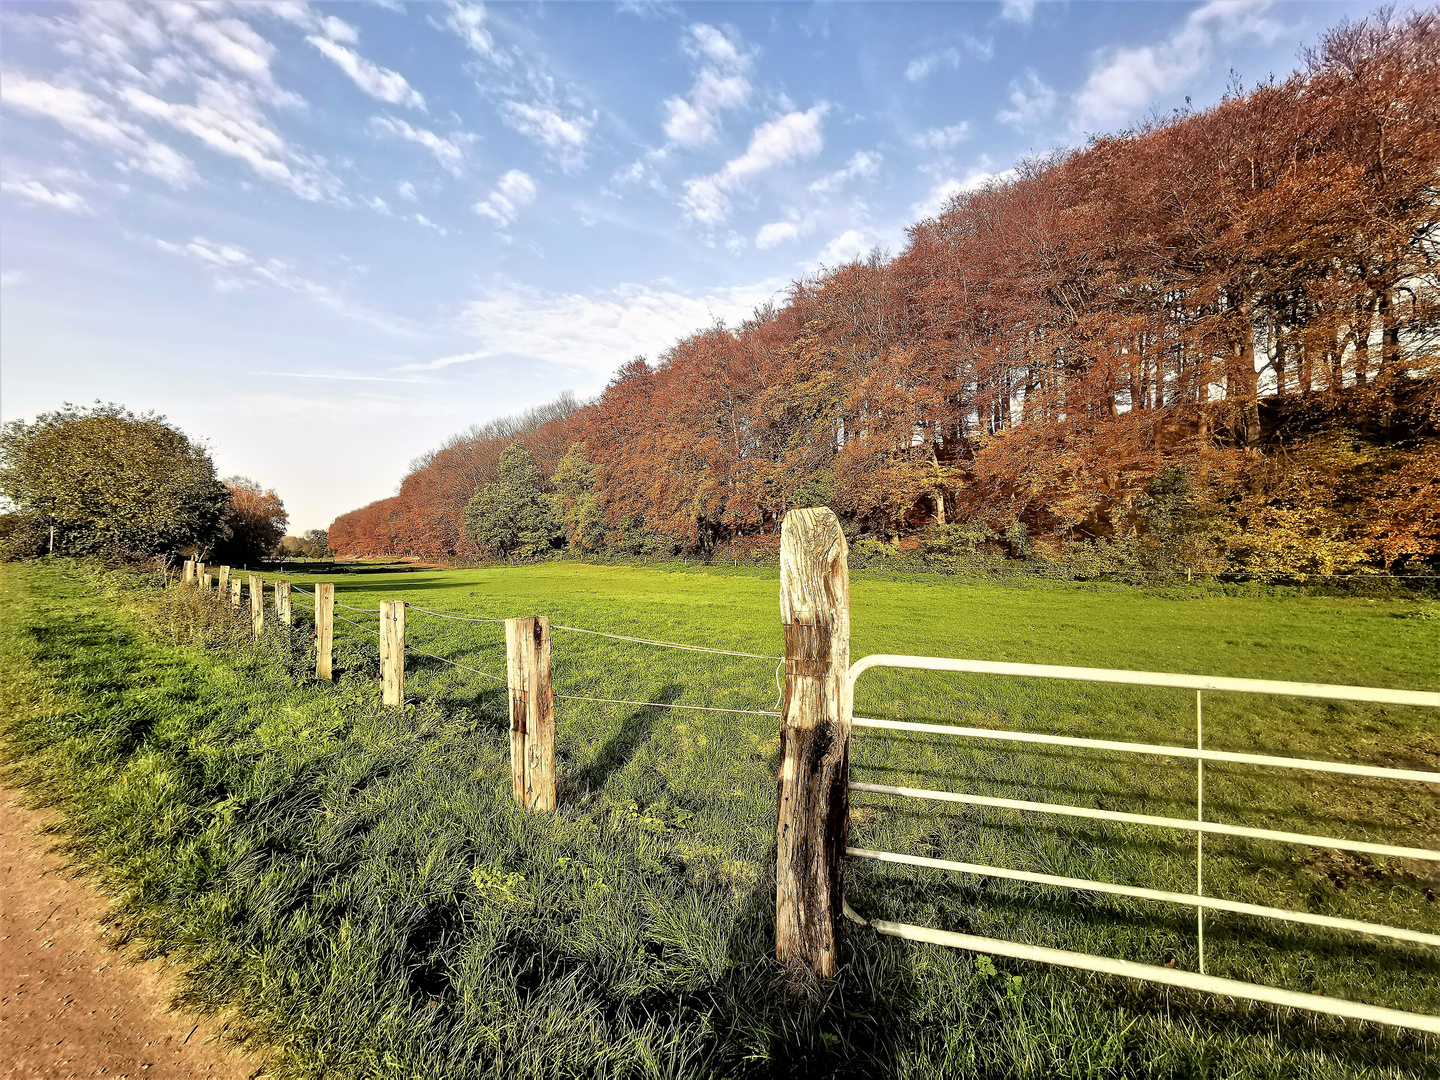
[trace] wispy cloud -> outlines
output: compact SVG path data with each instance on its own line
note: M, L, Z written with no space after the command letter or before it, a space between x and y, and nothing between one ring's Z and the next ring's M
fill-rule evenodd
M152 138L138 125L123 118L114 106L81 88L34 79L11 69L0 74L0 103L19 111L49 119L78 137L116 152L121 167L151 175L175 187L184 187L196 181L198 176L191 161L171 147Z
M968 34L962 36L958 43L929 51L915 57L907 64L904 74L908 81L919 82L944 69L957 70L963 65L966 56L987 61L993 56L994 44L992 40L978 38Z
M1171 91L1208 68L1213 61L1216 41L1233 42L1248 38L1269 44L1281 33L1281 25L1264 15L1271 5L1270 0L1212 0L1189 14L1184 23L1167 38L1156 44L1105 51L1100 55L1084 86L1074 97L1075 125L1080 130L1095 130L1121 121L1159 94Z
M1003 0L1001 14L1002 19L1026 25L1032 22L1036 6L1036 0Z
M909 142L918 148L931 151L942 152L955 148L970 137L970 125L968 121L962 121L957 124L931 129L910 137Z
M373 131L406 139L429 150L446 170L457 176L461 174L467 147L477 139L476 135L461 130L444 137L428 129L414 127L402 119L390 117L377 116L371 118L370 126ZM407 198L413 197L414 190L411 186L411 194Z
M859 178L869 178L877 175L883 161L882 155L877 151L861 151L856 152L842 168L830 173L811 183L808 189L812 195L827 195L839 190L852 180Z
M1033 128L1044 122L1054 113L1057 102L1057 93L1039 77L1035 71L1029 70L1024 80L1011 80L1008 107L998 110L996 118L1009 126L1022 131Z
M708 225L721 224L730 214L730 195L742 189L755 177L776 167L817 156L823 148L822 120L830 106L823 102L805 111L792 111L757 128L745 153L729 161L716 173L686 181L683 204L686 213L695 221Z
M718 135L722 113L746 105L751 93L750 73L751 57L739 40L709 24L698 23L689 27L682 41L683 49L701 64L693 84L685 95L668 98L663 104L665 115L663 128L667 137L680 146L693 147L714 141Z
M80 193L59 188L52 188L33 178L0 179L0 191L35 205L77 214L88 214L94 211Z
M425 112L426 106L424 96L412 87L404 77L395 71L381 67L361 56L357 52L324 37L313 35L305 39L314 47L338 66L366 94L390 104L408 106Z
M537 192L537 186L529 175L519 170L509 170L499 181L496 187L486 198L475 203L473 207L475 212L492 220L501 228L505 228L515 221L522 209L534 202Z
M916 220L930 218L942 212L956 196L981 190L991 185L1005 184L1016 177L1015 169L994 170L989 160L982 155L981 164L969 169L963 177L944 179L934 185L926 198L912 207L911 214Z
M584 166L586 148L594 120L578 115L564 116L555 107L542 101L527 102L507 101L501 105L501 118L515 130L543 147L565 172L574 172Z

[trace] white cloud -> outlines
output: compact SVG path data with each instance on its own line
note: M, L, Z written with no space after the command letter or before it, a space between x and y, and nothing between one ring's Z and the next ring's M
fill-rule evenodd
M380 214L387 217L394 215L385 199L378 196L371 196L363 199L366 205Z
M1152 100L1157 95L1174 89L1208 68L1213 59L1215 39L1230 43L1250 36L1269 45L1281 31L1280 25L1263 16L1271 0L1214 0L1191 12L1182 25L1165 40L1157 44L1103 52L1074 102L1077 128L1091 130L1124 120L1132 111Z
M859 259L875 246L873 239L860 229L850 229L833 238L821 251L817 258L818 264L826 267L847 265Z
M441 236L447 235L447 230L443 227L430 220L423 215L417 212L409 220Z
M431 361L404 365L398 371L438 370L458 364L497 357L519 356L587 373L601 380L638 354L656 358L681 338L713 324L719 318L736 325L787 285L777 279L695 295L641 284L624 284L614 289L588 294L557 294L515 286L497 289L465 306L459 324L477 339L477 349Z
M406 79L397 72L378 66L353 51L325 37L312 35L307 37L308 42L337 65L362 91L379 100L392 104L413 107L424 111L426 107L423 96L411 87Z
M414 184L408 181L403 181L397 184L397 193L405 200L413 203L418 202L418 195Z
M933 217L942 212L955 196L983 189L993 184L1006 184L1017 176L1015 170L989 171L986 163L970 169L963 178L947 179L935 185L925 199L913 206L911 212L913 218L919 220Z
M593 120L580 116L566 118L550 105L542 102L525 103L508 100L501 105L501 118L515 130L545 148L567 174L584 166L584 149L588 142Z
M112 149L119 155L122 167L146 173L176 187L183 187L198 179L192 163L172 148L151 138L141 127L122 118L111 104L79 88L53 84L8 70L0 74L0 102L15 109L52 120L80 138Z
M245 161L262 177L284 185L301 198L312 201L334 194L338 186L318 165L291 150L280 135L269 126L242 84L206 78L200 81L195 105L167 101L131 85L120 90L120 97L134 111L165 122L188 133L220 153Z
M980 39L967 34L962 37L959 45L953 45L917 56L910 61L905 70L905 78L912 82L922 81L943 68L957 70L963 63L965 53L984 61L993 57L994 45L992 40Z
M487 13L482 4L451 3L444 25L458 35L472 51L484 58L503 67L509 67L510 58L496 46L493 36L485 28Z
M81 214L90 214L92 209L80 193L57 188L53 189L40 181L30 178L0 180L0 190L35 205Z
M745 154L729 161L718 173L686 181L684 203L688 215L702 224L713 225L725 220L730 210L729 195L745 186L750 179L775 167L815 157L823 148L822 120L830 105L823 102L804 112L793 111L756 128Z
M409 140L431 151L442 166L457 176L461 173L467 145L475 141L476 136L467 132L458 132L446 137L427 129L415 127L401 119L377 116L371 118L370 125L373 130Z
M494 190L484 199L474 204L473 208L477 214L491 218L501 228L507 227L517 218L521 210L535 201L537 188L532 178L521 170L511 170L502 176Z
M302 275L287 261L275 258L262 259L237 246L195 236L189 242L177 243L158 239L153 241L158 249L199 266L208 272L217 291L232 292L255 288L271 288L294 294L316 303L336 313L392 333L413 335L416 329L403 321L358 305L333 288Z
M663 127L668 138L679 146L692 147L707 143L717 138L722 112L743 106L748 100L752 89L748 78L752 60L741 46L722 31L707 24L693 24L687 31L683 46L687 53L703 63L688 94L667 99L663 104L666 116Z
M191 25L190 34L219 63L245 76L267 83L271 81L270 60L275 51L272 45L247 24L237 19L226 18L213 21L197 21Z
M798 239L804 233L812 232L813 226L808 221L801 219L766 223L758 230L755 239L755 246L760 249L768 249Z
M995 118L1019 131L1034 127L1047 119L1054 111L1057 100L1056 92L1033 71L1026 72L1026 81L1012 80L1010 84L1009 107L998 111Z
M919 148L937 152L942 152L952 149L970 137L970 125L968 121L962 121L956 124L941 128L933 128L909 138L910 143Z
M821 195L832 193L852 179L873 177L877 174L883 161L883 156L879 152L857 151L845 166L813 182L808 189L812 194Z
M1001 14L1003 19L1023 24L1029 24L1033 19L1036 4L1036 0L1003 0Z

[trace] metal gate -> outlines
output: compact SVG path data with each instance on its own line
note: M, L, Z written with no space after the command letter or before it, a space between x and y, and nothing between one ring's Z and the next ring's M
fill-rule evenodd
M1440 1034L1440 1016L1420 1014L1212 976L1205 973L1204 914L1209 909L1366 934L1440 949L1440 935L1359 921L1227 900L1204 895L1203 844L1206 834L1238 836L1299 845L1439 862L1439 851L1224 824L1204 819L1204 764L1209 761L1397 780L1440 785L1440 773L1203 749L1203 692L1208 690L1440 708L1440 693L1261 680L880 654L866 657L850 666L845 689L848 712L858 677L871 668L886 667L1195 690L1197 738L1193 748L854 717L853 726L1192 759L1197 767L1196 818L1191 820L952 792L850 782L849 789L913 798L1161 827L1194 832L1197 846L1196 891L1187 894L852 847L845 849L849 856L1191 906L1197 910L1199 973L881 920L864 920L846 905L846 914L882 934L1142 980Z

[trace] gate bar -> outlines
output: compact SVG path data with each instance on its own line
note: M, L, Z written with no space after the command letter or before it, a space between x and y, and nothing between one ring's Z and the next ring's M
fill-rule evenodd
M1397 857L1440 862L1440 851L1395 846L1209 822L1095 809L1064 804L1043 803L940 791L882 785L851 781L849 789L921 799L929 799L1017 810L1032 811L1078 817L1245 837Z
M1274 908L1202 895L1193 895L1065 877L899 853L847 847L846 855L898 864L918 866L970 874L1136 898L1289 921L1440 947L1440 935L1289 909Z
M1318 995L1262 986L1214 976L1074 952L879 920L869 920L869 925L880 933L905 939L1113 975L1354 1019L1440 1034L1440 1017L1409 1012Z

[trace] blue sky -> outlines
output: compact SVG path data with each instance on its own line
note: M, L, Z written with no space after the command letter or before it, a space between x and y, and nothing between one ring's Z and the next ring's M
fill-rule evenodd
M1235 71L1247 85L1292 71L1300 48L1368 5L1216 0L1206 3L774 3L274 3L20 4L0 6L0 412L6 420L97 398L161 412L210 443L222 474L243 473L280 491L297 532L394 491L410 460L458 430L572 390L596 393L619 364L721 318L733 323L802 276L879 246L899 251L907 224L935 212L948 195L1005 174L1018 161L1183 105L1215 103Z

